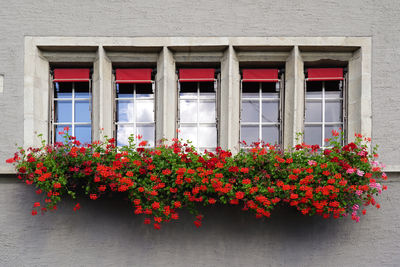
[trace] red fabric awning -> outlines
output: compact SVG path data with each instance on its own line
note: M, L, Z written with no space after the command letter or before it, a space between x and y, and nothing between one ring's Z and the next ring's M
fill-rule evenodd
M88 82L90 79L90 69L82 68L78 68L80 69L54 69L54 77L53 82Z
M213 82L215 78L215 69L210 68L208 69L180 69L179 72L179 81L182 82Z
M144 68L140 69L116 69L116 83L151 83L152 81L151 79L152 69L148 68Z
M343 80L343 68L311 68L309 69L308 70L308 76L307 80L310 81L322 81L339 80Z
M279 81L278 76L279 69L243 69L242 71L243 77L242 81L245 82L277 82Z

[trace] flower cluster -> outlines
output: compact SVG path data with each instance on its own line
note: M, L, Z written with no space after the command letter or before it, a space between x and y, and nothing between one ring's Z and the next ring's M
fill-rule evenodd
M329 148L322 149L317 145L298 144L292 149L284 151L275 146L263 143L254 143L249 150L242 150L235 155L218 147L215 152L198 153L192 146L175 139L168 145L164 143L152 148L146 147L147 141L135 140L132 135L127 146L117 147L113 138L104 142L96 141L90 144L83 145L73 137L65 134L65 141L47 145L43 142L41 147L37 148L20 149L7 163L14 163L18 173L18 178L29 184L35 184L38 194L45 194L44 203L34 202L32 215L36 215L39 211L55 210L63 195L69 195L74 199L87 196L92 200L119 193L125 194L131 203L135 214L144 214L144 224L153 224L155 229L160 229L161 223L179 219L178 209L186 208L196 216L195 225L200 227L203 216L197 210L198 205L240 205L243 209L254 213L257 218L268 217L277 205L287 205L295 207L301 214L337 218L350 215L352 219L358 222L361 214L365 214L366 210L360 207L372 204L380 208L374 197L388 188L379 182L388 178L377 161L376 148L368 148L370 140L356 133L355 141L343 146L338 140L339 133L333 132L334 137L329 142ZM79 203L74 207L74 211L80 209Z

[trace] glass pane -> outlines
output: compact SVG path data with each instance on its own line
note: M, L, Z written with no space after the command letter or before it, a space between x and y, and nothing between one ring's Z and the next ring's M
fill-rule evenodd
M305 108L306 114L305 121L308 122L321 122L322 120L322 103L320 102L311 102L307 101L306 104Z
M307 91L306 94L306 98L322 98L322 91Z
M80 141L82 144L91 142L91 125L76 125L75 128L75 133L76 139Z
M328 122L341 122L342 120L342 106L341 101L336 101L334 102L326 102L325 105L325 121Z
M216 147L217 145L217 130L215 126L211 127L201 126L199 128L199 146L202 147Z
M323 82L325 83L325 91L340 91L342 86L340 85L342 85L342 81L336 80L338 81L327 81Z
M260 83L256 82L245 82L243 83L242 84L242 98L258 98L260 95Z
M241 126L241 141L245 141L249 147L253 142L258 142L259 140L259 126Z
M180 92L181 94L192 93L197 93L198 85L198 83L196 82L180 82Z
M56 114L55 122L72 122L72 102L70 101L55 101L55 116Z
M205 93L214 93L215 89L214 88L214 82L201 82L199 83L200 91L202 94Z
M334 130L338 132L339 133L338 140L339 141L341 142L342 141L341 134L342 129L342 125L333 125L331 126L325 126L325 138L332 138L332 131ZM325 146L328 146L329 144L329 142L325 142Z
M320 81L308 81L306 84L306 89L307 93L313 91L322 91L322 82Z
M266 101L262 102L262 121L265 122L276 122L278 121L279 111L279 102L269 102L271 101L265 102Z
M135 135L134 127L131 125L118 125L117 128L117 146L121 146L128 145L128 138L129 138L131 134ZM136 136L135 137L136 139Z
M180 100L180 121L183 122L197 122L197 100Z
M75 122L91 122L91 113L90 108L89 101L76 101L75 104Z
M259 105L259 101L247 101L247 100L242 102L242 114L241 118L243 122L259 122L259 111L260 113Z
M90 98L89 87L89 82L76 82L74 83L75 93L75 98Z
M137 116L137 122L153 122L154 120L154 101L152 100L137 100L137 110L136 108Z
M55 82L54 85L55 92L54 93L54 98L72 98L72 83L70 82L59 82L61 83Z
M202 122L207 122L214 123L216 122L215 111L215 102L200 102L199 105L199 121Z
M278 144L279 142L279 127L277 126L263 126L262 129L262 140L266 143L274 144Z
M116 96L118 98L133 98L133 91L134 85L132 84L116 84L117 93Z
M134 105L133 101L127 100L118 100L117 103L117 121L120 122L133 122L134 120Z
M142 140L144 140L148 141L148 145L150 146L154 146L155 132L155 130L154 125L143 125L137 127L137 133L138 135L142 135Z
M71 135L72 135L72 126L70 125L56 125L55 128L55 133L54 131L55 137L55 142L64 142L64 133L67 133L66 129L64 128L68 127L68 134Z
M193 146L197 146L197 128L196 126L190 127L192 126L181 126L179 130L180 130L179 135L179 139L182 139L185 143L189 140Z
M325 93L325 97L329 99L336 98L341 98L342 96L342 92L340 91L326 91Z
M308 125L310 126L305 126L304 140L306 144L312 145L317 144L321 146L322 138L322 126L319 125L315 126L314 125L312 126Z
M279 92L278 94L279 88L279 83L277 82L266 82L262 83L262 97L265 98L279 98Z
M142 84L136 84L136 98L144 98L153 97L152 84L150 83Z

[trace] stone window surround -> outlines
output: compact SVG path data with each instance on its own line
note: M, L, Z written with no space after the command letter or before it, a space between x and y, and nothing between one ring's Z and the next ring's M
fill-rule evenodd
M296 132L303 132L304 92L304 62L315 61L323 59L339 60L348 62L349 81L348 86L348 111L347 140L353 140L355 131L368 136L372 135L371 92L371 37L35 37L25 36L24 78L24 147L39 145L38 133L42 133L48 141L49 95L50 82L49 69L51 63L64 62L91 62L93 66L93 140L101 138L99 129L104 128L104 135L113 136L113 93L112 63L129 63L152 62L157 66L156 85L156 140L163 138L170 139L176 137L177 96L176 65L182 62L204 63L220 62L221 74L219 98L219 122L218 136L219 144L222 148L237 151L239 147L240 113L240 83L239 62L285 62L285 92L283 122L283 143L285 147L292 147L296 141Z

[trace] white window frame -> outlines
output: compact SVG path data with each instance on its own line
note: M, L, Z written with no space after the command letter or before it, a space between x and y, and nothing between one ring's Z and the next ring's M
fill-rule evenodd
M196 97L182 97L180 94L181 87L181 83L179 80L177 81L178 85L178 103L177 120L177 124L178 130L183 126L187 125L188 126L196 127L197 135L196 145L195 147L199 152L203 152L204 150L211 151L215 151L215 150L219 143L218 142L218 88L217 84L218 80L214 78L214 82L213 82L215 97L211 98L201 96L200 87L200 82L196 82L197 88ZM197 100L197 122L181 122L180 112L181 108L181 100ZM199 100L207 100L207 102L212 102L208 100L215 100L215 123L205 122L200 122L199 115L199 109L201 101ZM200 139L199 130L200 126L210 126L215 127L216 131L216 147L209 146L200 146ZM188 140L183 140L184 143ZM178 136L179 138L179 131ZM193 141L195 140L190 140Z
M258 82L259 88L259 94L257 98L247 98L243 97L243 79L241 80L240 91L241 98L240 103L240 141L242 142L243 140L241 128L243 126L258 126L258 138L260 142L262 139L262 128L265 124L265 126L278 126L278 140L277 145L282 145L283 141L283 113L284 91L284 83L281 81L284 81L284 73L280 73L281 78L276 82L279 86L278 111L278 122L262 122L262 105L263 101L272 101L270 102L276 101L276 98L267 98L262 96L262 82ZM248 101L259 101L259 108L260 106L259 114L259 118L258 122L242 122L243 104L243 100ZM251 144L243 145L241 142L241 148L246 149L250 148ZM270 145L276 145L271 143Z
M91 139L93 139L93 134L92 115L93 117L92 108L92 94L91 85L92 87L91 79L89 79L88 84L89 88L88 92L90 96L89 98L75 98L75 82L72 82L72 90L71 94L72 94L71 98L54 98L54 90L56 90L53 83L60 83L53 81L53 77L51 77L52 82L52 86L50 88L51 92L50 93L50 102L51 108L49 128L50 133L49 134L51 137L50 142L55 144L56 140L56 136L59 134L56 130L57 126L67 126L71 125L71 132L69 133L71 136L75 136L75 126L80 126L91 125ZM71 101L72 105L71 114L71 122L56 122L55 119L56 116L55 111L55 106L56 100L59 104L59 102L67 101ZM88 101L89 103L90 114L91 122L75 122L75 102L79 102L82 101Z
M118 84L114 81L113 92L114 99L113 108L114 119L113 120L114 125L113 136L118 143L117 133L117 129L119 125L124 125L133 126L134 130L135 131L131 133L135 135L135 144L138 145L142 140L137 139L138 131L137 127L144 126L148 126L150 125L154 127L154 140L145 140L149 142L149 145L146 147L153 147L156 143L156 135L155 130L156 132L155 121L156 121L155 116L155 102L156 98L154 89L155 87L155 82L153 79L151 82L151 88L153 93L152 97L140 98L140 100L153 100L153 122L137 122L136 113L137 115L137 104L136 89L137 83L132 83L133 88L133 98L117 98L117 88ZM133 108L134 106L133 114L134 114L133 118L133 122L118 122L117 120L118 116L118 112L117 103L120 100L128 100L133 101Z
M307 102L321 102L321 110L322 108L321 117L321 122L307 122L306 119L306 111L305 113L306 108L304 108L304 128L307 126L322 126L321 139L321 148L327 148L325 140L330 134L325 132L325 126L339 126L344 133L344 137L341 141L342 143L346 143L346 137L347 127L346 123L347 105L346 97L347 93L347 78L346 80L347 73L346 73L343 80L339 81L340 85L338 85L342 87L342 97L338 98L326 98L325 93L325 81L321 81L322 85L321 97L307 97L307 85L308 79L305 79L305 87L304 85L305 91L305 103L304 105L305 107ZM341 108L342 122L325 122L326 102L336 101L341 100ZM305 137L305 130L304 132L304 139Z

